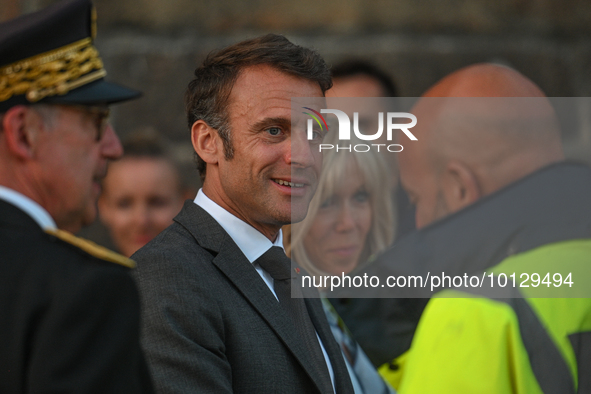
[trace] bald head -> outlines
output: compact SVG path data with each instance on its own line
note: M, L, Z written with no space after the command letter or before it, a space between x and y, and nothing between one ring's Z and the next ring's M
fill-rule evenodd
M539 87L520 73L507 67L489 64L478 64L464 68L445 77L426 92L411 112L417 116L418 123L414 130L419 141L406 144L403 152L399 154L401 177L411 196L430 195L429 209L424 209L420 218L420 201L417 202L417 225L422 226L449 213L459 210L479 199L549 164L563 159L559 130L552 106Z
M530 80L518 72L510 68L499 65L485 63L468 66L452 73L445 77L429 89L422 97L546 97L542 90Z

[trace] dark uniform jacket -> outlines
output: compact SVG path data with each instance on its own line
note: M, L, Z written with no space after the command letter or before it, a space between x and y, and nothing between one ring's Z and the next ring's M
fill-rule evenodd
M152 393L150 378L139 345L139 319L140 309L137 291L127 267L95 257L86 251L42 230L31 217L15 206L0 200L0 393Z

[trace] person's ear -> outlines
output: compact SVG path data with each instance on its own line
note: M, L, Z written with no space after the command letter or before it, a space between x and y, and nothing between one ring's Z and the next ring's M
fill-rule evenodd
M43 120L37 112L26 106L20 105L11 108L5 113L2 119L2 129L8 150L13 155L22 160L30 159L34 156L38 139L44 127Z
M442 189L444 198L447 206L451 213L464 208L478 200L482 194L476 175L466 164L456 160L449 160L442 175Z
M198 120L193 125L191 129L191 140L195 151L203 161L209 164L217 164L221 158L219 154L223 154L223 148L222 143L216 130L211 127L202 120Z

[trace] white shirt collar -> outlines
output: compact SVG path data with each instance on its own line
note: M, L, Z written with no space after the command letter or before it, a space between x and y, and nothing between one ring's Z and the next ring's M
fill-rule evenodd
M46 210L37 203L28 197L18 192L4 186L0 186L0 200L3 200L15 206L25 212L44 230L51 229L56 229L57 227L56 223Z
M253 227L235 216L220 206L204 194L201 188L193 202L200 206L210 214L222 227L230 236L250 262L252 263L273 246L279 246L283 249L283 238L281 230L273 243L265 236Z

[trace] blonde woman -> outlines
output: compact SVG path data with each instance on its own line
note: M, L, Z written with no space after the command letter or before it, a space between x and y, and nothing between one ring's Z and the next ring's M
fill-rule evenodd
M373 151L356 153L336 149L327 152L324 157L323 168L316 193L310 204L308 214L305 220L290 227L285 233L286 250L296 262L312 275L319 276L348 274L365 265L373 256L382 251L392 243L394 236L394 223L391 178L382 154ZM356 393L390 393L394 392L379 376L370 361L340 319L328 300L323 299L323 306L335 338L341 346L351 378Z
M382 153L371 151L359 153L331 150L325 154L322 173L316 193L310 204L306 220L291 226L291 242L292 258L312 275L337 275L350 273L366 264L372 256L382 251L392 243L394 236L394 226L393 202L391 181L392 177L389 173Z

